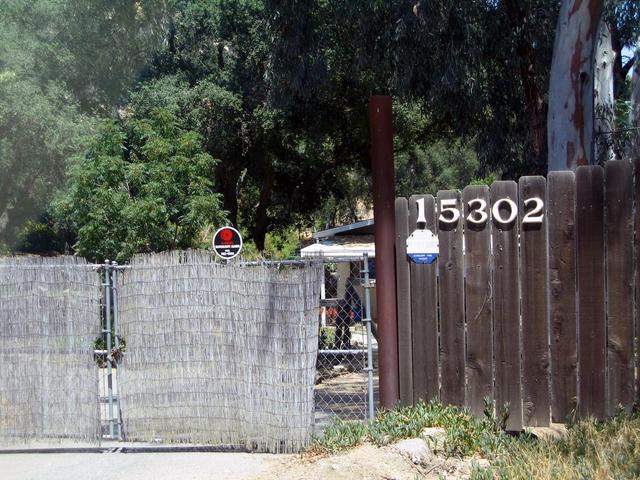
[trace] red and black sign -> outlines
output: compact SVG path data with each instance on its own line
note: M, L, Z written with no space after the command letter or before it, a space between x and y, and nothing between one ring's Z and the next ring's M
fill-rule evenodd
M215 232L213 239L213 248L216 254L220 257L227 260L235 257L240 253L243 244L241 235L235 228L229 227L223 227Z

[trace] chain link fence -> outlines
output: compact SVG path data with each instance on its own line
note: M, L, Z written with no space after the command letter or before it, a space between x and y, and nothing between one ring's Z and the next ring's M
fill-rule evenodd
M316 411L315 420L317 429L321 429L337 420L365 420L373 417L374 393L377 389L377 378L374 367L377 345L371 331L371 304L370 300L372 283L369 278L369 261L367 256L360 258L325 260L324 267L324 286L321 300L319 345L316 369L315 404Z

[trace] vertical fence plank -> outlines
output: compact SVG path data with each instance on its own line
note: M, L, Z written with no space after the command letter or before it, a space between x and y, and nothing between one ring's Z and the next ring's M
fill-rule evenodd
M634 284L633 247L633 175L631 163L625 160L607 162L605 169L606 257L607 292L606 296L607 322L608 414L612 415L619 404L629 413L634 403L634 349L633 306Z
M406 198L396 198L395 202L396 256L396 278L398 333L398 350L399 382L400 404L409 406L413 401L412 347L411 313L410 276L409 264L406 253L406 240L409 234L408 217L408 206Z
M506 425L506 429L516 431L522 429L522 409L520 359L519 294L518 267L518 222L502 223L493 214L492 223L493 249L494 323L495 389L496 408L500 411L507 403L509 414ZM496 181L491 187L491 205L505 198L512 200L517 207L518 187L514 181ZM505 201L498 208L501 218L507 219L512 214Z
M415 403L418 399L428 400L439 397L438 352L437 283L436 273L437 263L431 264L419 264L411 263L410 268L411 272L412 324L413 380L413 398ZM409 231L417 227L417 199L424 199L426 227L436 234L435 215L435 201L433 195L414 195L409 200Z
M467 376L466 404L476 415L483 414L485 397L493 398L492 299L490 217L489 187L480 186L467 186L463 191L463 202L465 206L465 227L464 231L465 249L465 309L467 336L466 370ZM473 200L481 199L487 206L481 210L482 203ZM486 214L487 219L483 220L482 212Z
M438 230L440 254L438 260L440 320L440 360L442 377L441 398L444 403L456 405L464 405L465 385L464 354L465 344L464 333L464 300L462 236L463 223L460 191L439 191L437 197L438 215ZM452 211L457 211L458 219L451 223L444 222L443 218L452 219ZM448 201L453 201L451 207L446 207ZM451 209L448 213L447 208Z
M637 373L636 379L635 402L640 406L640 310L640 149L636 149L633 161L634 163L634 205L635 217L634 221L635 225L634 257L635 273L635 305L634 312L635 334L635 354L636 362L635 369Z
M523 423L528 426L548 426L550 421L549 374L549 331L547 281L547 229L546 206L546 179L541 176L526 176L519 179L520 254L522 313L522 340L523 350L522 354L523 390Z
M593 416L600 419L604 418L606 413L605 376L606 340L605 311L604 229L604 186L603 169L598 166L579 166L576 171L576 224L577 258L579 374L579 412L581 416Z
M548 174L548 190L547 213L549 248L549 294L551 326L552 404L552 417L554 422L565 422L574 411L577 405L577 324L576 312L575 211L575 174L571 171L555 171Z

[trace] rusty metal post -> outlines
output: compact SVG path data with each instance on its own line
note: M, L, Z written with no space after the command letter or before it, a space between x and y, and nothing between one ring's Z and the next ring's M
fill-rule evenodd
M394 206L395 198L392 115L392 102L390 96L372 96L370 100L371 144L371 151L373 179L374 229L375 241L376 291L378 326L380 405L385 408L393 408L399 400L399 384L396 300L395 256L394 250L395 236L395 213Z

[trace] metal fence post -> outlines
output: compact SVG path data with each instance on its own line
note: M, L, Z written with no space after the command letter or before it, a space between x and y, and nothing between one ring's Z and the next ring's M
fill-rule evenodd
M368 385L368 406L369 420L373 420L375 416L373 381L373 368L372 335L372 331L371 324L372 320L371 313L370 290L372 288L369 277L368 254L364 253L363 263L364 283L365 307L365 315L362 321L366 324L367 338L367 365L366 369L368 377L367 379Z
M118 281L118 264L114 260L112 263L112 280L111 284L112 294L113 318L115 350L120 357L120 336L119 313L119 296L117 279ZM119 371L116 367L116 376L117 390L115 398L117 402L117 420L116 424L117 430L117 438L122 439L122 420L120 411ZM112 360L117 364L117 357Z
M105 284L105 328L103 329L106 339L107 376L108 392L108 411L109 435L111 439L114 437L113 406L112 372L112 366L110 358L112 348L111 327L111 277L110 272L111 266L108 260L105 260Z

